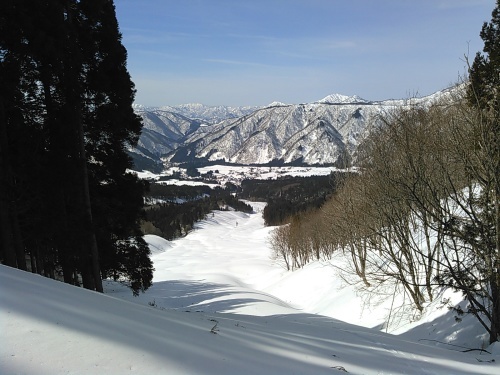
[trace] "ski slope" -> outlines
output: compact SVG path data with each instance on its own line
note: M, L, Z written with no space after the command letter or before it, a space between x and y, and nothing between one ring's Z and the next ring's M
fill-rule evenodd
M478 345L485 336L472 319L454 323L448 310L430 309L421 322L402 322L397 326L402 335L392 335L370 327L381 327L387 318L387 302L368 307L362 295L336 277L334 263L341 260L315 262L298 271L288 272L272 257L267 238L272 228L265 228L260 212L264 204L254 204L255 213L248 214L232 211L215 213L196 225L195 230L183 238L170 242L154 236L147 236L155 268L154 285L145 293L136 298L122 284L106 281L104 295L0 265L0 324L2 335L0 346L0 374L330 374L347 372L353 374L500 374L500 348L497 344L486 348L489 353L477 351L462 352L460 348L430 345L432 338L450 339L453 344Z

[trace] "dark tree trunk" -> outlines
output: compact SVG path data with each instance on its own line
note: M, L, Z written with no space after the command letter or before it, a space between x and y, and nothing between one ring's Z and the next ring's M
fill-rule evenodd
M18 211L16 201L15 203L15 199L12 203L11 217L14 239L14 243L17 263L17 267L22 270L27 271L27 266L25 249L21 232L19 225Z
M7 121L3 98L0 96L0 208L0 233L1 247L5 264L10 266L19 268L23 270L27 270L25 256L20 234L17 209L14 198L12 195L12 185L13 179L11 166L9 160L9 151L7 127Z
M492 275L491 289L492 295L492 310L491 314L490 335L490 344L500 340L500 272L497 268L497 272Z
M84 217L86 233L85 233L90 256L90 267L94 282L95 290L99 292L103 292L103 288L99 262L99 255L95 233L93 226L92 212L91 205L88 174L84 139L83 126L80 115L78 123L79 153L80 172L82 188L84 212Z
M67 52L65 57L66 71L65 87L67 102L67 113L73 133L72 140L74 142L76 153L77 167L78 195L79 193L78 201L83 213L82 217L83 223L84 247L81 252L81 259L83 284L85 288L92 289L99 292L103 292L102 282L99 263L99 256L96 238L93 224L89 183L82 114L82 83L79 76L82 61L82 57L77 49L75 50L71 36L78 35L78 22L74 16L71 6L67 5L65 11L67 15L68 31L68 35L66 41Z

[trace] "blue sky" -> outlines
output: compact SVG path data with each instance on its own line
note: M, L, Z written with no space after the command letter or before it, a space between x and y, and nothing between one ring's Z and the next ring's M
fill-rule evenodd
M427 95L452 85L466 72L464 55L468 54L471 61L484 45L479 35L483 22L490 20L496 0L126 0L115 0L118 21L128 53L128 68L137 89L136 103L153 106L198 103L209 105L265 105L275 101L290 103L302 103L316 101L330 94L358 95L369 100L378 100Z

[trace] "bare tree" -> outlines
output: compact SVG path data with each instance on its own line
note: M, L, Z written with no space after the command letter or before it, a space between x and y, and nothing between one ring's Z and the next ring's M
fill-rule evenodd
M287 270L291 270L291 250L289 244L289 233L290 229L288 225L283 225L285 226L280 226L274 229L270 237L270 244L274 252L273 257L277 260L283 260Z

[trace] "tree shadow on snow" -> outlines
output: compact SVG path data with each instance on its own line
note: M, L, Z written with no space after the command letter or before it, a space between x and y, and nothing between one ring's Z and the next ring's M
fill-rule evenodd
M4 340L12 355L23 356L36 355L36 347L44 344L43 335L39 336L39 342L32 340L31 328L36 329L40 321L44 323L43 329L63 330L64 334L51 341L54 350L61 348L67 353L85 351L77 362L65 364L67 371L79 372L84 364L93 363L105 352L116 353L117 347L128 352L127 362L133 363L138 373L141 366L159 365L158 372L180 374L258 374L265 368L268 374L291 373L331 374L333 370L343 368L351 373L374 373L378 371L396 373L425 373L462 374L475 373L484 374L493 373L493 365L477 362L474 356L447 351L403 340L397 337L341 322L330 318L303 313L275 315L262 317L249 315L187 312L180 309L222 311L263 299L233 296L233 287L196 281L166 281L158 284L165 304L178 305L178 310L153 308L92 292L17 270L10 269L5 272L0 272L0 282L2 286L1 307L12 319L7 319L6 327L18 317L23 317L25 344L14 347ZM78 333L79 340L73 340L72 333ZM7 340L14 333L8 330ZM112 362L115 367L122 363Z

